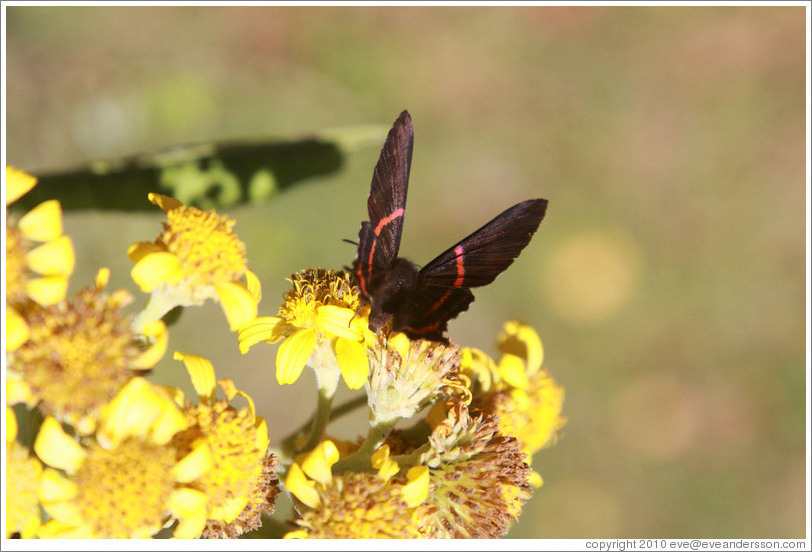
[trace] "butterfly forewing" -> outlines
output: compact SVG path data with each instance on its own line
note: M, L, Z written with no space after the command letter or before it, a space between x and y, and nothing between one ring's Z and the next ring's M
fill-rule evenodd
M404 211L406 203L409 176L413 145L413 125L408 112L404 111L395 122L387 137L374 171L367 204L371 230L374 234L378 249L383 260L380 264L389 265L397 256L402 232Z
M369 196L367 201L369 221L363 222L359 234L359 247L354 269L364 295L370 296L376 275L389 266L397 257L402 231L413 145L413 127L410 115L405 110L394 123L383 146L374 170Z
M421 269L418 279L419 285L447 287L473 287L482 286L490 283L511 264L530 240L540 224L546 211L547 201L543 199L534 199L521 202L506 210L482 227L441 254Z

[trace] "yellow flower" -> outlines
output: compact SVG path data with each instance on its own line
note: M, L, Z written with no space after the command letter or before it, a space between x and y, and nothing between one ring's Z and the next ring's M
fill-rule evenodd
M506 322L499 338L499 348L503 354L497 363L484 353L475 349L463 349L461 371L472 378L475 404L487 412L498 415L500 432L517 438L530 463L532 455L539 450L554 443L560 429L567 421L562 415L564 391L543 367L543 347L538 335L530 326L514 321ZM530 478L535 487L541 484L541 477L534 472Z
M500 434L495 416L478 413L471 413L463 402L452 400L447 405L445 419L435 427L429 438L430 449L419 457L422 464L428 468L431 488L427 501L417 509L416 516L420 524L420 533L429 538L494 538L504 536L521 512L522 504L531 496L528 479L530 472L516 439Z
M151 347L143 350L139 344L140 336L134 334L128 318L124 316L122 310L133 298L123 289L110 294L104 292L110 273L104 269L99 272L94 286L81 290L73 300L46 307L35 305L27 311L28 340L9 356L9 372L18 384L26 387L25 391L16 391L17 396L28 396L31 403L38 403L45 414L53 414L58 420L71 424L82 434L93 433L99 408L113 398L126 383L138 373L153 366L163 353L166 344L165 327L161 321L149 327L155 342Z
M373 456L373 465L379 473L360 472L347 472L333 476L331 469L338 459L338 448L330 441L325 441L290 467L285 484L287 489L297 501L301 518L295 521L301 529L288 533L284 538L420 538L415 517L415 509L426 500L428 493L428 470L422 466L413 467L402 479L395 475L400 469L388 455L388 448Z
M369 369L365 343L374 341L374 335L368 328L368 306L363 308L357 287L353 286L349 274L321 269L308 269L292 275L293 289L287 293L276 317L260 317L238 333L242 353L261 340L270 343L285 339L277 351L276 366L276 377L280 384L294 383L299 377L309 359L320 380L320 387L331 387L333 375L337 380L336 364L349 389L360 389L368 377Z
M5 470L6 492L5 503L6 519L5 538L9 538L18 532L21 538L34 538L41 523L41 519L38 495L38 489L44 468L38 459L30 455L28 449L16 442L17 427L15 415L12 409L7 406L6 411L7 428L6 437L6 455Z
M386 339L380 336L378 346L371 350L371 374L366 386L370 411L370 424L374 426L381 423L391 422L401 418L410 418L427 404L440 396L449 396L456 393L470 399L470 392L463 381L458 378L459 357L457 346L447 346L439 342L422 340L410 341L401 333L394 338Z
M193 485L207 496L207 522L203 537L225 537L234 538L245 532L261 526L261 513L272 514L279 485L274 472L276 458L266 453L269 441L266 423L261 417L256 416L253 402L248 395L236 389L230 380L225 379L218 382L226 395L226 401L215 399L215 374L211 363L205 358L194 355L175 353L175 358L184 362L198 396L199 404L185 406L184 411L189 427L175 435L173 442L182 453L205 441L211 450L212 468ZM248 400L248 408L237 409L229 403L237 394Z
M98 431L93 438L78 441L66 433L53 417L45 418L34 445L35 454L47 465L39 491L40 503L52 518L41 527L38 536L48 538L148 538L161 530L170 515L181 521L174 530L175 537L194 538L202 531L206 518L206 495L192 486L212 465L210 447L203 441L185 454L172 445L173 436L187 428L188 422L180 409L165 391L140 378L133 378L103 410Z
M208 299L219 300L232 331L239 329L255 318L260 297L259 279L247 268L244 245L232 231L235 222L218 214L213 210L206 212L194 207L188 207L176 200L159 194L149 194L149 200L164 211L167 218L163 233L153 242L140 242L131 246L127 254L135 264L131 273L133 279L143 291L150 294L150 303L136 322L138 328L143 321L157 320L176 306L200 305Z
M29 331L24 314L32 301L44 306L53 305L64 299L68 285L68 279L75 267L75 255L71 239L62 235L62 222L61 207L58 201L50 200L42 203L18 219L7 216L6 225L6 314L5 325L7 351L14 351L28 339ZM36 178L18 169L6 166L6 206L14 202L36 185Z

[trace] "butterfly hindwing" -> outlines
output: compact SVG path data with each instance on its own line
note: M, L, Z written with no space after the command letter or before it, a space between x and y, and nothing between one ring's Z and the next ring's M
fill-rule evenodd
M454 318L461 312L465 311L474 299L472 292L466 288L443 287L437 286L426 286L417 289L405 313L395 315L392 327L401 329L412 337L442 341L447 341L443 334L446 332L448 321Z
M482 227L441 254L420 270L418 277L418 285L462 288L483 286L490 283L511 264L530 240L540 224L546 211L547 201L543 199L534 199L521 202L506 210Z
M405 110L394 123L383 146L374 170L369 196L367 201L369 221L362 223L359 235L359 246L354 268L364 295L369 296L377 279L376 274L390 266L397 257L402 231L413 145L413 127L410 115Z

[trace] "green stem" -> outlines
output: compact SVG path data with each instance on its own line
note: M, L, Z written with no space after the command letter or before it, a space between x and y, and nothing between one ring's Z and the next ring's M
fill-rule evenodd
M169 303L162 295L150 295L147 304L141 312L136 315L131 326L135 334L142 334L147 323L159 320L177 305Z
M315 427L317 415L315 414L305 422L281 442L280 448L283 454L291 458L297 453L308 449L303 448L299 450L295 450L295 442L301 439L306 435ZM367 397L364 395L359 395L333 408L329 415L329 421L334 421L339 418L354 411L358 408L367 404Z
M371 465L371 457L392 430L397 420L383 422L370 428L366 440L355 453L338 461L333 467L332 471L334 475L347 471L355 471L360 472L373 471Z
M362 406L367 405L368 401L368 397L365 395L360 395L339 405L334 408L331 414L331 420L335 420L353 411Z
M414 466L418 464L421 456L431 447L428 445L424 445L408 454L391 456L390 458L398 464L404 470L408 467Z
M296 453L313 449L321 441L330 418L332 402L334 397L334 393L330 393L329 389L320 388L318 396L318 406L311 425L309 437L306 443L301 447L297 447Z

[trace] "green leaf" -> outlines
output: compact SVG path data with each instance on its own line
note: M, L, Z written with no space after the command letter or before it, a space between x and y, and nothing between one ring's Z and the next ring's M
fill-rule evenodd
M387 129L377 124L322 131L321 135L290 141L208 143L173 147L152 153L136 155L112 161L98 161L72 170L37 174L38 185L11 206L15 209L29 209L48 199L59 199L64 210L104 210L154 211L154 206L146 199L149 192L167 195L189 205L205 209L215 208L220 209L243 204L263 202L279 192L306 181L335 173L342 168L348 152L382 142Z

